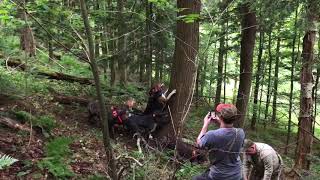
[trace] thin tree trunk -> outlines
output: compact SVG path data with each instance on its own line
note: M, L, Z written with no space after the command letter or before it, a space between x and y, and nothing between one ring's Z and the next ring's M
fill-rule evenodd
M228 17L229 19L228 13L228 9L226 9L226 22L225 43L225 50L224 54L225 52L224 68L224 79L223 77L224 83L223 98L223 102L226 103L226 92L227 76L227 70L228 54L228 32L229 24Z
M289 103L289 107L288 116L289 114L288 121L288 128L286 140L286 144L284 152L284 154L287 154L288 152L288 146L290 141L291 127L292 118L293 94L294 76L296 61L295 50L297 34L297 27L298 13L299 1L296 1L295 19L294 26L294 32L292 45L291 64L290 88ZM300 36L299 34L298 43L298 51L299 53Z
M221 91L222 87L223 73L223 66L224 48L225 40L224 25L221 25L221 32L219 42L219 47L218 64L218 68L217 81L215 99L215 108L221 101Z
M246 4L241 5L240 9L242 16L241 29L242 27L241 40L240 65L240 81L239 86L236 106L239 110L240 114L239 120L235 123L235 127L243 127L246 115L248 102L249 101L251 85L252 75L253 54L254 50L256 31L256 16L254 12L250 10L250 4L246 3Z
M260 80L261 77L260 76L262 73L262 57L264 48L263 43L264 45L264 33L262 29L260 29L259 46L259 52L257 62L258 60L256 75L255 83L254 94L253 110L253 114L251 122L251 129L254 130L256 126L257 116L258 97L259 92Z
M206 54L204 58L204 63L203 70L201 74L201 78L200 85L201 89L200 94L202 97L204 94L204 92L206 80L207 67L208 61L208 54Z
M113 151L112 147L110 143L109 132L108 121L105 104L101 89L101 86L99 77L97 64L94 57L94 45L93 38L89 22L88 15L87 6L86 8L85 0L80 0L80 4L81 10L82 15L88 41L90 64L92 71L94 77L96 90L98 98L102 120L103 128L103 137L104 147L107 154L108 162L106 165L108 172L112 179L116 179L117 177L115 171L115 162L113 155Z
M152 21L152 3L147 0L145 0L146 14L146 60L146 68L147 72L146 73L147 79L147 83L149 87L151 87L152 81L152 48L151 41Z
M268 44L268 53L269 57L268 74L268 79L266 101L264 124L266 125L266 121L268 120L268 110L270 102L271 92L272 92L271 89L271 78L272 66L273 60L271 48L272 46L272 28L270 28Z
M279 69L280 53L280 44L281 40L279 36L277 41L276 56L276 62L275 66L274 83L274 92L272 110L273 108L272 115L271 123L274 124L276 121L277 107L278 85L279 79L278 81L279 73Z
M238 81L238 77L235 77L234 85L233 90L233 98L232 103L235 104L237 99L237 93ZM235 67L236 66L235 68L238 68L239 66L239 60L238 59L234 60L236 61Z
M123 0L117 0L118 19L118 23L119 23L117 31L118 31L118 34L117 34L119 38L118 41L118 49L117 54L118 68L120 79L120 84L121 86L125 86L127 84L126 65L125 52L126 54L126 36L125 34L126 28L123 11L124 7L124 3Z
M54 60L54 54L52 42L52 37L51 36L47 36L49 37L48 42L48 48L49 62L53 60Z

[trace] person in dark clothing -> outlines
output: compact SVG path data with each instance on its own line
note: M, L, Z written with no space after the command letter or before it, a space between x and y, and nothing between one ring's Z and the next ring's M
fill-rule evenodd
M245 136L243 129L239 128L234 128L233 125L234 121L238 120L238 116L237 109L234 105L230 104L219 104L216 108L215 114L210 112L205 116L204 121L203 127L197 139L197 145L201 148L207 148L209 151L209 158L211 166L206 172L200 175L193 177L193 180L239 180L242 178L241 171L241 162L239 154L243 145L244 140ZM216 123L220 128L216 130L211 130L207 132L209 124Z
M157 84L153 85L149 92L149 96L146 108L143 114L147 115L148 114L152 114L156 112L163 112L165 108L165 106L167 102L176 92L175 88L167 97L166 95L168 91L169 90L165 91L164 89L164 85L161 83L155 83Z

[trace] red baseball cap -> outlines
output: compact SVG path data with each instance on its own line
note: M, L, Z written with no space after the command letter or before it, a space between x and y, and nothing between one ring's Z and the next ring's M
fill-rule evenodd
M235 106L232 104L219 104L216 108L216 112L220 114L223 119L228 119L233 117L237 115L238 114L238 110L237 110L236 106Z

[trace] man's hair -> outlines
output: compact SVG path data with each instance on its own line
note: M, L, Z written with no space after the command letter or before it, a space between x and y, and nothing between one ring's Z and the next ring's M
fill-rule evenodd
M216 108L217 115L218 115L222 118L223 122L227 124L231 124L235 121L238 120L239 116L237 108L232 104L219 104Z

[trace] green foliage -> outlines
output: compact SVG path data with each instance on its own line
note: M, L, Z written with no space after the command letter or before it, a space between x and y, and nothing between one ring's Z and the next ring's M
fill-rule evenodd
M203 166L190 163L190 162L183 164L181 168L177 171L176 175L177 179L189 179L194 176L197 175L198 175L204 172L205 170L205 168Z
M102 175L98 174L94 174L96 175L91 175L87 178L89 178L89 180L102 180L106 179L106 177Z
M33 126L36 126L41 128L44 134L44 135L48 137L50 135L47 133L50 133L52 129L56 127L56 122L53 116L47 115L36 117L29 113L24 111L17 111L19 112L15 112L16 117L20 120L24 122L28 121L32 122Z
M38 162L38 167L41 169L46 169L56 177L59 178L66 179L70 177L74 176L74 174L70 169L68 166L69 161L67 157L71 154L71 150L69 148L70 143L72 143L72 139L65 137L58 137L48 143L45 148L46 156L45 158Z
M187 15L183 15L178 17L178 19L180 19L184 21L186 23L193 23L199 19L200 18L200 14L189 14Z
M8 155L4 155L0 156L0 170L8 166L9 166L18 161L18 160Z

